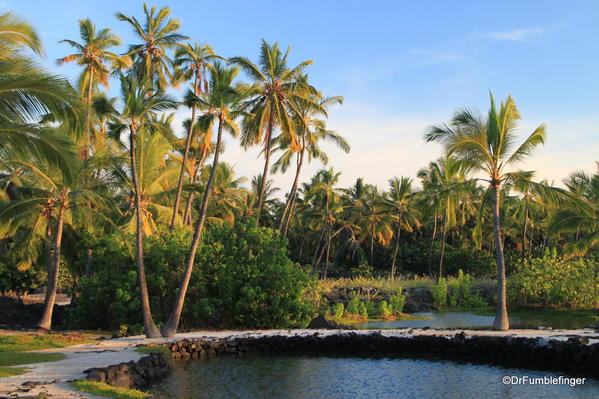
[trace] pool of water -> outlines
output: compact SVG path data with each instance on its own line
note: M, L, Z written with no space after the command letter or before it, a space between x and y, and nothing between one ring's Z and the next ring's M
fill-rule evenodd
M390 329L406 327L423 328L421 327L442 328L463 328L476 329L491 328L495 316L480 315L470 312L427 312L413 314L425 318L424 320L405 320L383 321L373 321L364 323L356 324L356 327L370 329ZM591 317L564 318L554 317L537 317L529 315L525 317L516 315L510 315L510 324L511 328L520 329L530 328L535 329L540 326L564 329L577 329L596 324L596 320Z
M554 373L432 360L314 357L256 355L245 357L226 356L202 361L176 362L171 376L154 387L149 392L162 398L177 399L218 399L222 398L275 399L327 399L390 398L409 399L413 398L452 399L511 399L515 398L540 399L574 398L587 399L599 397L599 381L587 379L585 383L577 386L561 385L506 385L502 383L503 376L526 376L530 378L560 375Z

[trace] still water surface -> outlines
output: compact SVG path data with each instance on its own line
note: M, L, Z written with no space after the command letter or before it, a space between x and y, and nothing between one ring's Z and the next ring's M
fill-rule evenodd
M411 327L420 328L424 327L439 328L469 328L476 329L491 328L494 316L480 315L470 312L428 312L426 313L415 313L414 315L426 318L426 320L406 320L384 321L375 321L357 324L356 327L370 329L389 329L407 327ZM576 329L595 324L597 321L591 317L575 317L561 318L557 317L545 318L541 315L538 317L531 316L530 314L525 317L520 317L516 315L510 315L510 327L514 329L525 329L529 328L536 329L540 326L565 329Z
M170 377L153 388L150 392L162 398L191 399L237 399L336 399L387 398L410 399L414 398L451 399L513 399L517 398L536 399L578 398L583 399L599 398L599 381L587 379L585 384L573 387L566 385L504 385L501 380L505 376L527 376L532 377L559 376L555 373L431 360L313 357L287 356L265 356L258 355L246 357L227 356L203 361L178 362Z

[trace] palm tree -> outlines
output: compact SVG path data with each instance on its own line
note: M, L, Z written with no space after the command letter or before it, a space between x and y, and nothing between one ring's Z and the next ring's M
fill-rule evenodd
M0 16L0 156L12 156L16 154L25 154L49 161L67 173L72 169L75 151L73 144L63 133L50 126L43 126L38 123L49 115L55 120L63 124L67 123L75 128L80 119L77 95L66 79L50 74L34 62L26 53L27 48L37 54L42 54L43 50L37 34L32 26L10 12L3 12Z
M392 260L391 272L390 276L393 280L395 277L395 268L400 248L400 237L402 228L408 232L412 232L414 227L420 227L420 222L415 214L414 203L415 196L412 187L412 179L403 176L400 178L395 177L389 181L390 192L385 195L385 202L392 208L397 220L396 241L396 245Z
M233 81L239 72L238 68L226 68L219 63L215 63L208 91L199 96L188 90L186 97L186 103L196 102L198 106L207 111L199 117L199 124L206 127L217 124L217 136L211 170L206 184L189 254L186 260L185 271L180 283L176 298L167 321L161 331L163 336L171 336L176 333L184 303L185 297L193 269L196 254L207 215L208 205L212 192L212 187L219 162L220 151L223 129L228 131L234 136L238 136L239 128L235 120L243 114L241 110L241 102L251 94L251 89L243 85L234 85Z
M328 158L318 145L320 140L327 140L332 142L347 153L350 149L350 145L343 137L333 130L327 129L325 121L316 118L322 116L327 117L327 107L335 103L342 104L343 98L338 96L325 98L320 94L312 95L308 102L301 99L295 99L295 106L301 112L294 117L298 139L299 150L295 152L286 136L280 137L278 147L274 150L283 150L283 153L273 166L273 172L280 170L284 173L291 163L292 157L296 154L296 173L283 210L279 225L279 230L283 236L287 235L288 228L293 215L294 204L299 183L300 174L306 155L309 163L312 159L319 159L325 166L328 162ZM307 81L307 77L302 77L302 81Z
M515 103L510 95L497 109L492 94L490 96L491 106L485 121L469 110L462 110L457 112L449 125L434 126L425 134L426 141L439 141L443 143L448 154L453 154L461 160L469 164L473 171L484 172L488 177L487 181L494 197L493 228L497 260L498 299L497 310L493 326L497 330L509 330L509 324L506 301L506 274L500 223L500 203L502 183L516 180L519 174L506 171L507 168L525 159L538 146L544 143L545 135L545 125L538 126L523 143L514 150L516 136L515 132L516 121L521 118Z
M435 215L434 217L439 219L440 225L441 245L439 257L438 271L437 275L440 279L443 275L443 269L444 257L447 234L450 230L458 224L459 215L461 206L475 190L475 181L465 177L468 171L468 165L462 161L451 156L447 156L430 163L428 167L419 171L418 175L423 181L423 185L426 190L430 190L432 196L434 196ZM436 228L436 220L434 222L433 235L435 234ZM429 256L432 251L432 245L432 241L429 249Z
M245 148L262 143L265 161L264 165L262 185L259 191L256 206L256 220L260 221L260 214L263 209L265 185L268 180L270 165L271 147L276 127L290 141L290 147L295 151L299 150L292 117L301 113L296 106L296 100L302 99L306 102L310 95L316 93L314 89L306 83L298 80L304 70L313 61L304 61L295 67L290 69L287 65L287 59L290 48L283 55L275 41L273 46L262 40L259 65L255 64L245 57L234 57L229 61L241 67L259 89L255 95L247 102L246 107L252 115L244 118L242 137L242 143Z
M138 81L136 78L121 76L121 99L124 104L117 121L109 124L111 132L117 139L122 132L129 131L129 152L131 172L131 180L133 184L134 196L134 205L136 213L136 265L145 335L149 338L159 337L160 333L153 321L150 307L145 273L143 253L143 219L141 206L142 202L142 194L138 174L138 162L136 158L137 153L136 148L137 135L140 130L164 132L165 128L164 124L156 120L156 113L175 108L177 104L174 100L160 92L155 92L153 87L146 81Z
M174 81L175 77L173 62L167 55L168 50L178 45L181 41L190 39L176 32L180 29L180 20L169 18L171 11L170 7L162 7L158 11L154 5L151 9L145 2L143 8L145 20L142 25L134 16L127 16L120 12L116 13L116 19L129 23L143 43L129 46L128 54L133 60L133 65L130 70L130 74L140 80L149 80L156 90L166 90L169 84Z
M575 172L564 181L573 198L566 206L556 212L550 221L549 231L553 233L566 232L574 234L574 240L565 244L564 249L564 253L565 257L569 258L586 255L593 248L599 245L599 164L597 161L595 174L590 175L582 171Z
M333 233L333 224L335 220L334 214L341 211L338 189L335 187L342 173L333 171L333 168L320 170L314 178L311 187L311 195L315 196L317 201L321 207L320 212L322 219L322 224L320 237L316 249L313 262L312 275L317 270L322 256L326 248L325 268L323 278L326 278L328 267L328 263L330 252L331 241ZM326 233L326 243L322 246L322 250L318 257L320 246Z
M174 63L176 67L183 68L178 70L178 78L184 80L189 80L193 79L193 94L197 97L202 92L208 89L208 82L206 70L211 68L210 61L223 58L214 53L213 49L207 45L200 46L197 42L193 44L180 45L175 52L175 59ZM181 170L179 177L175 199L173 213L170 224L171 232L174 228L177 214L179 210L179 205L181 198L185 169L196 121L197 103L193 102L191 105L192 111L190 122L188 126L183 154Z
M85 102L87 106L84 141L83 158L86 159L89 153L92 109L92 96L94 87L98 83L108 88L111 68L120 68L129 66L129 61L128 57L118 55L107 50L108 48L121 45L121 39L116 35L112 33L110 28L105 28L98 31L90 19L79 20L79 26L82 43L67 39L59 41L62 43L67 43L77 51L57 60L58 64L62 65L69 62L74 62L83 67L79 87L82 93L85 93Z
M98 210L107 206L107 200L96 190L90 190L82 185L83 177L87 172L80 164L74 172L75 178L67 180L63 179L61 171L47 162L20 157L9 161L17 170L19 182L23 185L20 195L4 207L0 213L0 221L12 231L27 230L28 234L21 238L24 251L21 258L21 263L30 264L40 253L35 249L40 241L46 241L47 272L48 270L44 310L37 327L50 331L52 324L52 317L56 294L61 257L62 239L65 224L72 224L92 218L97 222L101 219L106 220ZM90 209L86 204L92 204L95 209ZM56 229L51 231L55 221Z

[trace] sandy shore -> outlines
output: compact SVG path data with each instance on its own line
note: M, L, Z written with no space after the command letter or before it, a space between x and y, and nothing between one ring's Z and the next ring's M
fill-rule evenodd
M66 382L85 377L84 370L94 367L102 367L123 362L135 361L143 356L135 351L136 346L154 343L163 343L186 338L207 338L211 339L243 337L254 337L280 335L287 336L298 336L309 335L317 333L322 336L349 332L345 330L326 330L286 329L282 330L231 331L199 331L188 333L182 333L170 338L146 339L142 336L135 336L117 339L99 340L93 343L83 344L65 348L43 350L38 352L55 353L64 353L67 357L61 361L20 366L29 368L28 372L20 376L0 378L0 395L6 395L21 388L23 383L34 381L43 384L32 387L30 391L19 393L23 396L35 395L40 392L44 392L56 398L96 398L95 396L74 392ZM475 330L409 329L400 329L396 330L360 330L351 332L359 334L368 334L376 331L385 336L404 336L427 335L452 336L462 330L466 335L505 336L566 340L572 336L584 336L589 337L591 343L599 343L599 334L592 329L570 330L512 330L504 332Z

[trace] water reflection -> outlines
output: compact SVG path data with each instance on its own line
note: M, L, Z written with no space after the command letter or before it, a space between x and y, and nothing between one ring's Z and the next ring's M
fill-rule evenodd
M480 329L491 328L494 317L479 315L469 312L428 312L424 313L415 313L415 315L426 318L426 320L405 320L383 321L375 321L357 324L357 328L380 329L388 329L408 327L420 328L424 327L439 328L459 328ZM533 317L529 316L525 317L520 317L516 315L510 315L510 327L516 329L526 329L530 328L535 329L540 326L547 327L569 329L573 329L582 328L595 323L594 319L590 317L570 318L553 318Z
M539 398L591 398L599 396L599 381L589 380L582 386L571 387L566 385L504 385L501 378L506 375L541 377L547 375L558 376L552 373L441 361L405 359L383 359L277 356L253 356L240 358L232 356L202 361L176 363L174 373L150 392L164 398L190 399L249 398L263 399L291 398L338 399L363 398L405 398L484 399Z

